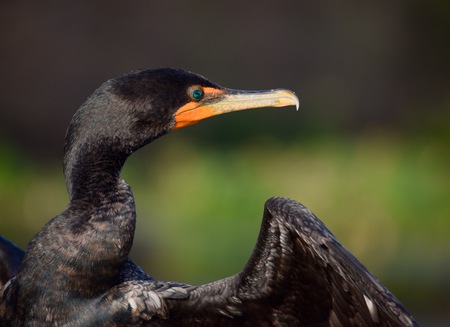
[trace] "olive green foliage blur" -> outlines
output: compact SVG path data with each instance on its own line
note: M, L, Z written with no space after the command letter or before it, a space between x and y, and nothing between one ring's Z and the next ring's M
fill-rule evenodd
M435 139L431 135L406 138L386 132L374 132L361 135L356 138L329 138L306 140L292 140L287 144L260 134L245 139L233 148L204 146L191 142L179 131L157 141L134 155L126 165L122 175L133 188L137 204L138 224L132 257L148 272L156 278L201 283L236 273L242 269L251 253L259 231L264 201L275 195L287 196L303 203L325 222L338 239L386 284L406 305L427 310L426 304L444 301L450 290L446 281L450 273L450 252L449 247L450 213L449 144ZM52 217L65 208L68 200L60 165L37 166L24 164L24 157L5 147L1 152L0 183L0 205L2 209L2 233L22 246Z

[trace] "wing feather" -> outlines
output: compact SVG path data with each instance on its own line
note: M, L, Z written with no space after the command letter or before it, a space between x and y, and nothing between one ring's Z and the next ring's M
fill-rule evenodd
M217 326L418 326L413 318L393 295L347 250L338 242L334 236L314 214L298 202L283 197L273 197L266 202L261 230L253 253L242 272L234 276L208 284L191 288L188 298L181 300L168 299L166 304L171 318L166 321L158 322L157 326L207 326L208 322Z

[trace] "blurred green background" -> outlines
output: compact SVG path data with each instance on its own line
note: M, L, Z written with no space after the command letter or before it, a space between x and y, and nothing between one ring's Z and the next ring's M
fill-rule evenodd
M224 2L198 1L110 1L106 2L4 1L0 2L0 232L22 247L51 218L64 209L68 201L61 169L64 133L75 110L103 81L137 68L171 66L195 71L226 87L246 89L289 88L299 94L301 106L298 112L291 108L264 109L235 113L210 119L162 138L131 157L122 174L133 188L137 202L138 224L132 257L155 278L201 284L241 271L251 253L258 234L265 200L274 195L287 196L302 202L326 223L340 241L383 281L421 323L428 326L449 326L450 319L450 4L445 1L338 2L277 1L261 0L253 3L233 0Z

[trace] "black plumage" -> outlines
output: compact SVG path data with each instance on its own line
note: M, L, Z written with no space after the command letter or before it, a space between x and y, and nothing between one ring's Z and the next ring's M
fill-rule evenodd
M120 177L120 171L129 155L141 147L174 129L186 126L208 117L231 111L267 106L299 105L294 94L286 90L248 92L225 89L198 75L180 70L165 68L132 72L102 85L75 114L66 136L64 171L70 199L67 209L50 221L30 242L24 255L16 248L15 255L4 257L0 268L12 267L1 281L11 278L1 292L0 319L2 326L43 326L47 325L76 326L353 326L417 326L416 322L391 293L338 242L318 218L300 204L292 200L279 197L269 199L265 206L262 226L254 252L242 272L234 276L205 285L195 286L172 282L155 281L128 258L134 234L136 217L134 199L130 188ZM8 242L0 238L0 245Z

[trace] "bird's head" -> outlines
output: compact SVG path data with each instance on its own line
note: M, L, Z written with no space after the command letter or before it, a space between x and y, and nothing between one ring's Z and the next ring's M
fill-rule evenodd
M262 107L280 107L294 104L298 109L298 99L292 91L281 89L277 89L261 91L244 91L224 88L199 75L178 69L168 68L139 71L127 74L112 81L113 94L123 101L132 113L131 128L134 132L140 133L150 141L157 137L170 131L194 124L203 119L229 112Z
M229 112L262 107L278 107L294 105L298 108L298 99L293 92L283 89L276 89L260 91L244 91L224 88L199 75L178 69L168 68L135 71L106 82L90 97L75 115L68 131L68 142L76 131L78 138L95 137L97 141L107 138L122 142L126 145L131 146L129 150L133 151L160 136L176 129L191 125L206 118Z
M263 107L279 107L291 105L298 106L298 99L292 91L281 89L276 89L261 91L244 91L224 88L199 75L178 69L168 68L135 71L108 81L93 93L75 114L67 132L65 150L65 169L79 161L79 155L88 153L95 158L106 160L122 158L119 167L130 154L151 141L173 130L188 126L206 118L234 111ZM110 153L110 158L105 157L104 153Z

